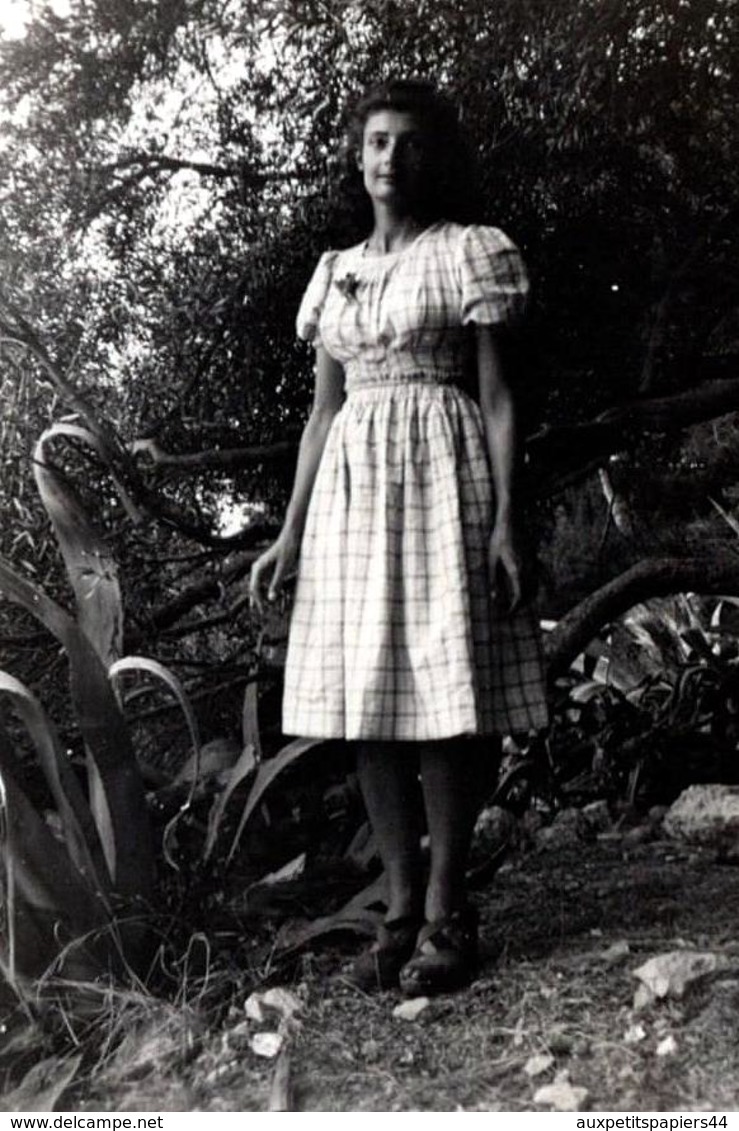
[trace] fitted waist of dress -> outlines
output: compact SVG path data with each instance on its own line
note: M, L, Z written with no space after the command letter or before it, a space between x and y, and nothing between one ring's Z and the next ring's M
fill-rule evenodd
M455 370L427 369L412 371L388 369L359 372L347 372L345 388L347 395L372 391L395 390L402 388L426 388L455 386L462 379L462 374Z

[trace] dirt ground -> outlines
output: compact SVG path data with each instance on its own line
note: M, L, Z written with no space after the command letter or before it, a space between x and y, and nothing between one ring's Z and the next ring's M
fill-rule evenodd
M341 975L351 951L324 947L304 955L291 980L281 980L303 1003L277 1059L262 1058L252 1050L253 1033L275 1027L247 1020L242 1007L250 987L235 984L230 1010L214 1028L192 1002L187 1010L154 1005L122 1047L77 1076L72 1092L74 1110L257 1111L272 1110L327 1111L545 1111L549 1105L535 1095L554 1080L571 1084L583 1111L739 1110L739 869L714 862L710 854L634 831L586 844L534 849L515 855L476 899L482 918L483 963L479 975L467 991L434 999L414 1021L394 1016L400 993L365 995L349 987ZM682 997L668 997L636 1010L634 969L653 956L676 950L709 951L724 958L725 970L692 983Z

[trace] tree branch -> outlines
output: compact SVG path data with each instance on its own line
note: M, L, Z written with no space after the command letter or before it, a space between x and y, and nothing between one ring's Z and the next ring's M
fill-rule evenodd
M257 551L248 551L234 556L223 564L221 571L216 575L201 578L180 592L170 601L146 613L145 618L138 628L126 632L126 646L130 651L130 646L147 638L152 633L157 634L170 629L194 608L222 594L226 586L233 584L246 574L257 555ZM177 635L187 635L191 629L188 625L182 633L178 624ZM202 626L198 622L192 629ZM240 598L237 602L237 608L241 603Z
M190 171L219 180L234 179L249 187L261 187L266 184L309 180L308 172L295 169L284 172L257 172L248 168L243 162L223 165L184 158L179 158L162 154L139 152L113 162L91 168L91 173L96 174L110 174L125 170L131 170L131 179L138 179L146 175L156 175L162 172Z
M563 674L576 657L607 623L622 615L636 604L649 598L684 592L695 592L708 595L739 595L739 555L724 551L706 557L645 559L610 581L582 601L561 619L544 641L550 679Z
M295 455L297 450L298 436L293 439L278 441L271 444L259 444L241 448L216 449L182 453L165 452L156 439L140 439L133 442L129 449L133 455L146 454L156 466L176 468L184 472L196 472L206 470L233 470L251 466L257 463L281 459Z
M551 477L554 470L560 476L569 476L614 452L627 447L646 432L670 432L735 411L739 410L739 378L713 381L673 396L633 401L607 410L592 421L579 424L545 427L527 439L526 447L535 475L541 479L541 494L550 495L561 489L559 479Z

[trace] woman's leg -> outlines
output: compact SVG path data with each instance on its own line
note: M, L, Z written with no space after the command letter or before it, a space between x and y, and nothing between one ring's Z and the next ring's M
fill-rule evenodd
M421 780L429 834L431 861L425 904L426 924L420 930L415 951L399 973L399 984L404 993L411 995L449 991L467 984L477 964L477 916L466 904L465 876L471 836L479 806L494 782L499 760L499 743L495 740L460 739L426 744L420 754Z
M431 864L426 894L425 915L427 922L442 920L465 906L465 876L472 833L479 808L496 781L500 758L500 741L493 736L482 739L464 738L448 741L424 744L420 754L420 772L430 844Z
M420 846L422 831L422 815L417 744L398 742L359 742L357 750L357 772L368 815L388 881L388 904L387 917L389 921L409 917L420 918L423 907L423 873Z

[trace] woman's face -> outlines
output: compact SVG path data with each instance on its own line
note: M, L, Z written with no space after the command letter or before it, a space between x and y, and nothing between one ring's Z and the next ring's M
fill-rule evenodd
M411 208L422 197L424 177L428 172L428 143L417 120L412 114L388 109L372 112L365 123L362 148L358 163L363 175L365 189L373 201L405 210Z

